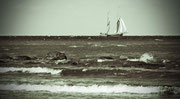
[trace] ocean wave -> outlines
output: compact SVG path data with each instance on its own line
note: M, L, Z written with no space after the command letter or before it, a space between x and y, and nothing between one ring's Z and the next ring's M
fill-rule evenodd
M68 75L71 76L76 76L80 75L78 76L89 75L87 76L92 75L106 75L106 74L110 75L114 75L124 73L128 73L126 74L130 73L130 71L148 72L164 72L179 73L180 71L178 70L160 70L140 68L130 67L119 67L114 69L112 68L107 67L107 68L100 69L96 68L97 69L89 68L72 69L69 68L65 69L66 68L60 69L56 69L58 68L54 69L45 67L33 67L29 68L21 67L0 67L0 73L4 73L13 72L18 73L16 72L21 73L42 73L55 75L68 76Z
M61 70L57 70L49 68L42 67L44 68L40 67L33 67L29 68L19 67L0 67L0 73L13 72L18 71L32 73L49 73L53 75L58 74L59 74L63 71Z
M165 93L170 92L168 93L179 94L180 92L180 88L178 87L164 87L160 86L154 87L134 86L122 85L116 85L112 86L108 85L100 85L82 86L71 86L63 85L65 86L49 85L37 85L21 84L23 85L11 84L5 85L1 84L0 86L0 90L5 90L18 91L22 90L29 91L42 91L59 92L67 92L84 93L127 93L144 94Z

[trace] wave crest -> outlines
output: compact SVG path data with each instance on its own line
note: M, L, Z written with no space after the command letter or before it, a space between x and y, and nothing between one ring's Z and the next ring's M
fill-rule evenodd
M179 87L173 88L159 86L157 87L152 87L136 86L120 85L116 85L112 86L108 85L103 85L97 86L99 85L83 86L68 86L66 85L62 86L52 85L54 86L48 85L28 85L24 84L20 85L14 84L10 84L8 85L0 85L0 89L3 90L18 90L35 91L42 91L59 92L69 92L86 93L134 93L139 94L143 93L143 94L160 93L164 93L169 91L178 94L176 93L180 93L180 89Z
M42 67L44 68L40 67L35 67L27 68L19 67L21 68L17 67L0 67L0 73L12 72L17 71L25 72L34 73L49 73L53 75L58 74L59 74L63 71L61 70L57 70L49 68Z

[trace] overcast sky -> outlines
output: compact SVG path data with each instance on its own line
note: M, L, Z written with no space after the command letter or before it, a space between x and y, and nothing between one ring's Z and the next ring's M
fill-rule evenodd
M115 29L115 24L118 16L121 16L125 23L128 30L128 33L125 35L180 35L180 0L0 0L0 35L99 35L100 32L106 32L107 13L109 10L110 14L109 15L111 23L111 28L110 33L114 33Z

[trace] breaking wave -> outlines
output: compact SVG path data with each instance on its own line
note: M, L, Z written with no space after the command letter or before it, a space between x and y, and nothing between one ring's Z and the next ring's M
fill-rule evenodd
M35 73L49 73L53 75L58 74L59 74L63 71L61 70L57 70L48 68L36 67L27 68L19 67L0 67L0 73L13 72L18 71L22 72Z
M128 59L128 61L139 61L143 62L148 63L154 62L155 60L152 54L148 53L145 53L142 55L141 56L138 60L137 58L135 59Z
M143 94L160 93L164 93L168 91L173 93L176 94L180 93L180 88L178 87L171 88L167 87L149 87L137 86L119 85L109 86L111 85L103 85L97 86L99 85L83 86L68 86L66 85L62 86L52 85L54 86L48 85L30 85L24 84L20 85L14 84L5 85L1 84L0 86L0 90L9 90L13 91L17 90L34 91L42 91L59 92L69 92L86 93L134 93L139 94L143 93Z

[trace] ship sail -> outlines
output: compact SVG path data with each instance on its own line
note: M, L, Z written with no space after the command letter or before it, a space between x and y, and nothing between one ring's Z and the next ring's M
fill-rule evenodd
M107 32L103 33L101 31L100 36L109 36L107 37L111 36L115 36L113 37L119 36L117 37L122 36L123 36L124 33L127 33L127 29L125 24L122 18L119 17L116 23L116 27L115 32L114 34L109 34L110 28L110 23L109 14L108 12L107 19L106 31Z
M121 19L123 18L120 18L118 19L116 25L117 23L116 32L117 33L122 33L120 34L125 33L127 32L127 29L123 20Z
M122 19L121 17L120 20L120 31L118 32L122 33L126 33L127 31L126 25L125 24L123 20Z

